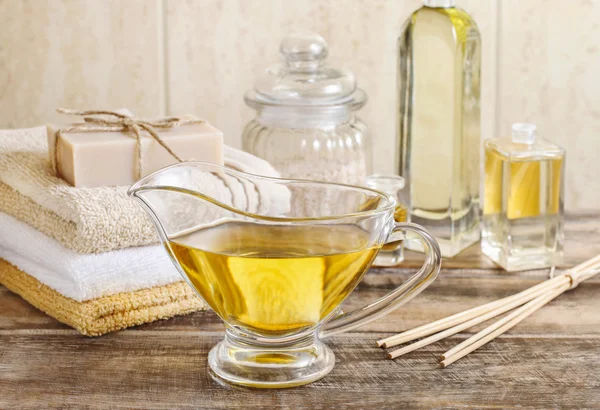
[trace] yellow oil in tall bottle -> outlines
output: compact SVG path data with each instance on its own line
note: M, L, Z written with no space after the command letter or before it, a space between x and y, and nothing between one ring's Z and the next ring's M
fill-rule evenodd
M316 325L320 320L328 315L343 301L359 282L377 254L378 247L368 247L369 235L358 227L347 225L333 227L313 226L304 228L273 225L263 225L235 222L229 222L171 239L167 244L168 250L179 263L190 283L215 312L231 324L237 324L262 334L283 335Z
M398 41L398 79L399 111L398 116L399 172L407 181L409 216L411 221L423 225L436 237L444 256L453 256L479 239L480 92L480 62L481 44L479 31L473 19L464 11L454 6L454 0L425 0L425 5L413 13L405 23Z
M564 151L560 147L540 139L536 139L536 127L532 124L514 124L512 138L486 140L485 145L485 166L482 235L482 252L509 271L549 267L561 262L563 253L563 185Z

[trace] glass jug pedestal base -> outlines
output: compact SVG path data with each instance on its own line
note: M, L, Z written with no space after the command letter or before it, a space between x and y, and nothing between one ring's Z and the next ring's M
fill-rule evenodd
M211 349L208 358L209 366L216 375L228 382L243 386L261 388L284 388L298 386L310 383L323 377L331 371L335 362L334 355L330 348L314 336L297 343L281 346L253 345L239 340L228 331L224 340Z

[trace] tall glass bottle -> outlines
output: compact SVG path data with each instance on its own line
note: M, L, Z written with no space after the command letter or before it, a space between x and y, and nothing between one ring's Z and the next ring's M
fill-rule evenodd
M480 111L480 75L481 43L479 31L473 19L464 11L455 7L455 0L424 0L424 6L413 13L405 23L398 41L398 74L399 112L398 116L399 172L406 180L409 197L410 220L428 228L438 241L444 256L453 256L479 239Z

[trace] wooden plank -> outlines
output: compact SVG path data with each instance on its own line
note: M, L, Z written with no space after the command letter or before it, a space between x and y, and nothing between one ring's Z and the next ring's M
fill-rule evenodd
M518 292L536 284L543 279L543 272L530 276L500 275L478 270L465 270L455 271L447 270L426 290L414 300L399 309L376 321L360 327L361 332L383 332L396 333ZM600 309L600 277L580 285L577 289L564 294L530 318L510 331L519 334L523 333L532 334L600 334L600 318L597 314ZM63 330L68 328L31 306L15 295L0 286L0 329L8 330L29 329ZM402 283L413 272L409 270L397 269L395 270L375 270L366 275L361 284L345 303L344 309L348 311L374 301ZM156 322L135 328L142 331L151 330L187 331L204 330L217 331L223 329L221 322L212 312L200 312L193 314Z
M168 333L121 332L100 338L84 338L76 336L28 335L0 336L0 408L68 407L189 408L310 408L314 409L379 407L388 408L492 407L579 408L594 406L600 401L600 361L596 359L600 346L600 337L550 339L513 337L500 339L480 349L448 369L437 369L435 357L464 338L459 336L393 361L383 359L382 352L370 344L371 335L351 334L330 341L337 358L337 365L328 377L311 385L288 390L262 391L226 386L211 378L207 370L207 352L221 337L214 335Z
M537 283L537 279L530 279L510 277L481 278L441 276L426 290L414 300L395 311L376 321L361 327L360 331L366 331L397 333L500 298L514 294ZM582 284L573 291L567 292L523 322L509 331L509 333L524 334L600 334L600 317L597 313L600 309L600 302L597 295L600 294L600 281ZM373 275L366 278L358 292L350 297L347 303L348 309L370 302L383 295L387 291L376 288L383 283L394 283L395 278L385 275L377 276ZM472 329L476 332L490 323L485 323Z
M11 292L0 284L0 330L37 328L50 329L71 329L67 326L62 324L53 318L38 310L32 306L19 296Z

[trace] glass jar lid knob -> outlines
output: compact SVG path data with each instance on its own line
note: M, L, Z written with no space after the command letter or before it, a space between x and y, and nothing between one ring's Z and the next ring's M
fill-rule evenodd
M286 36L280 44L280 51L286 63L291 69L295 69L299 71L310 71L317 70L324 62L328 54L328 45L324 38L315 33L297 33Z
M332 67L327 64L328 50L328 45L324 38L315 33L297 33L286 36L280 44L279 50L283 61L267 69L255 82L253 89L246 93L245 100L248 105L254 108L285 106L302 108L309 107L338 107L343 110L357 110L366 102L366 96L363 90L357 88L356 80L352 72L343 68Z

